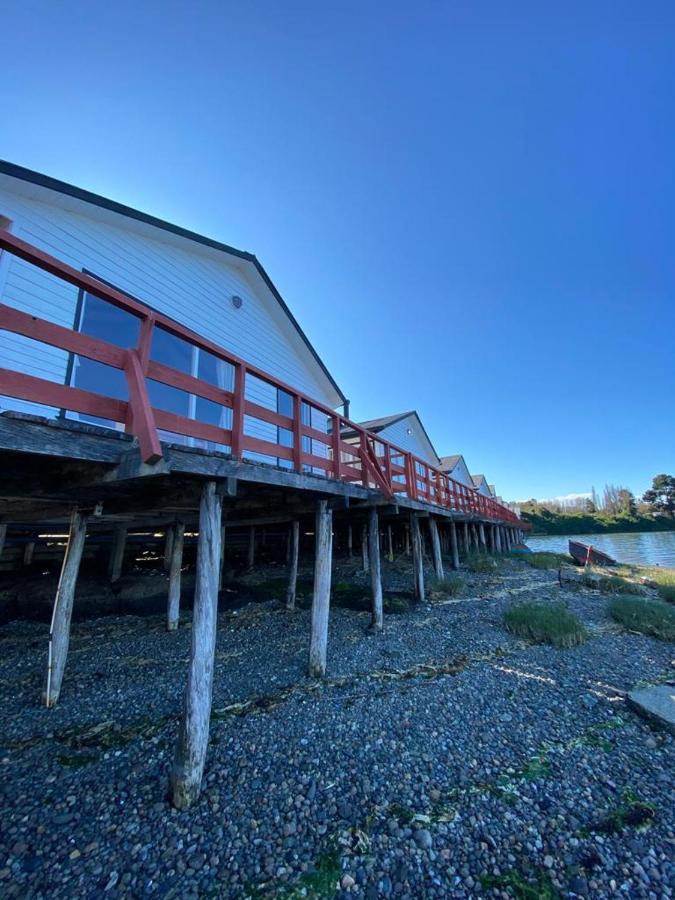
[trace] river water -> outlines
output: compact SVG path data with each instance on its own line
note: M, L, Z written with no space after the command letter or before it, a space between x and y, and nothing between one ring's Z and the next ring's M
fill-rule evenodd
M568 543L570 539L593 546L615 558L618 562L645 565L657 565L675 568L675 532L642 532L634 533L561 535L526 538L527 545L534 551L568 552Z

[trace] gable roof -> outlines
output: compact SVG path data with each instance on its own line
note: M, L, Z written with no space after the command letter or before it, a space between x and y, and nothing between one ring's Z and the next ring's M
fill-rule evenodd
M409 417L414 417L430 447L435 459L440 460L434 446L416 410L410 410L402 413L386 416L364 421L358 423L361 427L373 433L377 434L387 427L395 424ZM352 430L347 430L343 432L343 437L347 438L355 436L356 432Z
M0 160L0 173L59 193L151 226L180 237L219 251L251 264L263 281L285 314L314 359L343 403L348 403L347 399L288 307L262 265L254 254L243 251L138 210L62 181L7 161Z
M468 472L468 468L462 454L457 454L440 457L441 469L446 472L450 472L457 466L460 461L463 461Z
M485 476L481 474L477 475L476 475L471 474L471 478L473 482L476 487L479 487L483 481L486 481Z

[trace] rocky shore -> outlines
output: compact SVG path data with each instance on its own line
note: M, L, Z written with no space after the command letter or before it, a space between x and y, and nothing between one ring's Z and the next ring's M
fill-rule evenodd
M555 571L530 569L515 559L486 574L463 573L467 584L457 598L435 592L423 607L391 602L382 635L367 634L368 612L336 606L331 613L327 680L320 684L305 677L309 611L283 609L280 586L258 574L256 589L260 601L220 612L210 749L202 797L193 809L180 813L167 805L166 788L185 680L190 633L188 614L177 633L167 633L162 616L110 615L75 623L61 702L54 711L39 707L48 625L14 620L0 628L0 894L4 897L364 897L431 898L454 897L672 897L675 848L675 739L634 714L625 697L637 682L673 676L673 645L622 631L607 618L605 595L583 587L560 588ZM524 643L504 631L503 610L520 599L564 600L592 632L586 644L565 650ZM385 564L385 585L393 598L408 588L408 563ZM355 563L334 573L334 584L350 585L351 597L368 591Z

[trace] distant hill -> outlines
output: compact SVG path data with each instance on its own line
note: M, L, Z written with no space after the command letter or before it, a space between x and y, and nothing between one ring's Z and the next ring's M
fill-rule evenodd
M668 531L675 531L675 519L662 516L653 517L640 515L591 513L585 512L571 512L561 513L542 508L533 509L521 508L521 517L533 526L531 534L565 535L570 534Z

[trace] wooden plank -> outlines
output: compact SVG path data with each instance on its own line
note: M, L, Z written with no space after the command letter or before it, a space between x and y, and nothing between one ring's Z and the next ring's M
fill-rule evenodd
M429 525L432 547L432 554L435 576L437 579L442 580L444 577L444 572L440 542L437 522L433 516L429 517Z
M215 386L205 381L151 359L147 366L147 378L165 384L206 399L223 406L231 408L233 404L234 396L232 392Z
M301 429L303 435L323 444L327 447L332 445L332 436L326 432L321 431L308 425L302 424Z
M157 428L169 432L208 441L225 446L231 446L232 438L232 433L229 429L225 429L218 426L202 422L157 408L153 408L152 411Z
M60 409L66 409L119 422L126 422L128 403L109 398L99 394L6 369L0 367L0 394Z
M49 637L46 686L43 695L43 701L47 707L53 707L58 701L60 694L67 657L70 637L70 627L77 580L85 542L87 519L77 510L72 510L68 542L62 566L54 604Z
M242 441L242 446L244 450L255 452L281 459L292 460L294 452L292 448L287 448L275 443L257 438L244 434Z
M425 597L422 539L419 521L418 517L414 513L410 513L410 523L413 563L413 590L414 598L416 603L424 603Z
M232 424L230 445L232 454L235 459L241 459L243 450L243 435L245 392L245 374L246 370L243 364L238 364L235 366L234 379L234 388L232 406Z
M119 525L113 531L111 552L109 563L109 576L112 583L118 581L122 574L127 535L127 527L124 525Z
M200 506L196 583L193 610L189 667L184 706L170 782L171 802L179 809L188 808L197 798L200 791L207 751L212 695L212 689L217 627L217 611L221 540L222 499L217 492L215 482L209 481L203 488Z
M132 431L138 438L142 457L145 462L151 464L162 458L162 451L158 435L153 412L149 398L140 357L135 349L129 349L127 353L127 361L124 369L128 384L129 396L127 423L127 431Z
M245 414L287 430L292 431L293 427L293 418L285 416L251 401L245 401L244 406L244 410Z
M332 476L332 460L327 458L312 454L306 453L302 453L302 461L303 465L307 465L316 468L320 468L325 471L326 474L330 473Z
M451 546L452 562L452 566L455 570L459 569L460 562L459 559L459 554L457 534L457 529L454 521L449 522Z
M293 425L292 429L293 435L293 458L292 456L294 470L298 473L302 473L302 458L303 454L302 437L302 403L299 394L293 394Z

